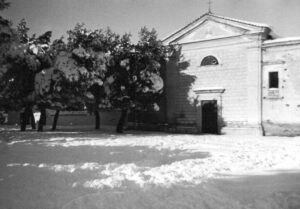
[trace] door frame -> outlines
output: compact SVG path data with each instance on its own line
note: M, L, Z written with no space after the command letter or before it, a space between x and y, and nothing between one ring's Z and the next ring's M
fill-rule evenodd
M224 127L225 123L223 117L223 95L225 91L225 88L220 87L217 87L213 88L198 88L193 90L196 95L195 102L196 116L196 120L197 128L199 133L203 133L202 128L202 101L212 100L216 100L217 101L218 113L218 122L217 120L218 126L218 134L222 133L221 132L222 127Z

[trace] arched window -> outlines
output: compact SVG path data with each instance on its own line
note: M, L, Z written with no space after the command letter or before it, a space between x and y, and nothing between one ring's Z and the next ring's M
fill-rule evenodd
M207 56L205 57L204 57L201 63L201 66L213 65L217 65L219 64L217 59L213 56Z

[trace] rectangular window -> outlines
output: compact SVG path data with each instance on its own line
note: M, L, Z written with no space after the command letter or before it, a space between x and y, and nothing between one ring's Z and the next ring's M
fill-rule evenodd
M269 88L277 88L279 87L279 83L278 72L269 72Z

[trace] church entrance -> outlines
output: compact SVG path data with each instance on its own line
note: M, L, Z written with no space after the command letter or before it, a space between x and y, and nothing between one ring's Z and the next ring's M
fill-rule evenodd
M202 132L204 133L208 133L217 134L218 132L218 115L217 100L206 100L201 102L202 110Z

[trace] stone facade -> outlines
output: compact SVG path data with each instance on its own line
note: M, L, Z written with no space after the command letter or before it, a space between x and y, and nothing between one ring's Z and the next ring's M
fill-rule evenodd
M253 23L219 16L207 13L190 24L164 39L166 45L178 45L179 51L171 57L167 65L166 82L167 108L167 122L175 130L184 131L188 129L198 133L206 132L205 123L211 123L210 120L217 120L217 133L235 133L239 132L253 134L263 134L263 122L270 121L276 123L300 123L300 99L299 95L300 71L297 67L300 63L300 39L292 41L273 39L270 27L264 24ZM277 89L269 89L269 72L279 71L279 85ZM213 57L217 63L206 64L200 63L209 56ZM215 109L203 109L205 104L210 101L217 105ZM284 117L277 117L279 113L284 114Z

